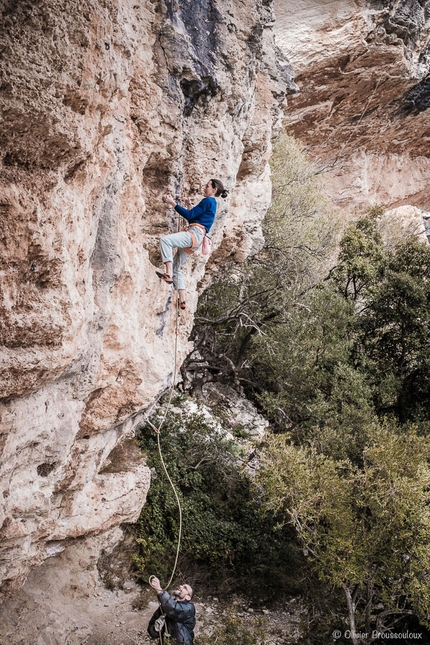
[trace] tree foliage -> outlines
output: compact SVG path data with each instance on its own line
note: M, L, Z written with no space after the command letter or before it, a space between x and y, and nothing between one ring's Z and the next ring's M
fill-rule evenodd
M429 418L430 392L430 247L412 239L397 246L388 256L383 276L370 287L366 302L366 306L359 319L361 349L366 353L367 369L373 381L375 402L380 413L394 413L403 423L409 419L422 421Z
M383 249L382 238L379 232L376 218L365 217L347 227L340 243L340 250L337 264L330 273L331 280L338 286L345 299L351 298L355 301L370 287L374 285L382 276L386 260L386 254Z
M311 448L294 446L283 436L273 436L261 454L262 466L258 473L258 490L264 490L265 508L282 522L288 521L294 525L314 570L323 583L344 590L350 611L350 629L370 632L373 628L387 629L391 620L415 610L421 620L429 623L430 571L430 471L428 463L430 455L430 439L418 436L413 430L405 431L385 425L375 424L369 431L369 443L363 451L361 468L346 460L336 460ZM385 620L380 618L382 602Z
M299 443L321 433L326 425L334 429L348 428L349 432L354 434L354 442L362 426L372 417L373 408L369 402L370 392L363 374L351 363L351 353L355 340L355 314L353 304L346 301L328 285L322 285L320 289L307 293L301 304L293 309L289 317L282 326L274 326L256 340L251 355L253 373L258 376L262 392L258 398L265 412L279 429L288 429Z
M274 532L274 522L269 518L261 522L258 507L254 501L249 478L244 470L239 467L241 454L236 441L202 413L176 409L168 414L162 429L162 454L179 496L184 520L180 562L177 574L179 578L187 577L188 582L224 593L239 590L244 583L249 593L260 593L267 583L266 596L275 593L275 588L268 585L269 580L275 582L277 589L298 589L293 573L299 562L292 539L292 529ZM139 552L135 558L136 567L145 580L156 571L166 583L172 571L179 532L179 521L177 503L171 487L164 474L160 460L155 432L149 427L142 427L139 439L153 473L150 491L135 529ZM255 576L254 580L249 574L251 570Z

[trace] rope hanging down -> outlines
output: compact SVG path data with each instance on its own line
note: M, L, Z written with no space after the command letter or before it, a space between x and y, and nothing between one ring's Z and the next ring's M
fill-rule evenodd
M157 442L160 459L166 476L171 486L177 502L179 514L179 524L178 539L175 560L171 576L165 588L167 589L171 585L177 566L179 555L182 536L182 510L178 494L166 467L161 448L160 435L161 428L165 420L167 412L158 428L148 420L149 424L157 434ZM167 407L170 405L172 396L171 395ZM150 576L149 581L154 577L155 576ZM170 391L173 392L173 384Z
M162 427L166 420L167 412L172 400L174 387L175 387L177 372L177 358L178 336L178 330L180 313L179 304L179 299L178 297L176 311L175 333L174 356L174 366L172 382L170 389L170 394L168 402L165 408L164 415L157 428L149 419L148 423L157 434L157 443L160 460L167 478L175 496L178 507L179 517L179 524L178 539L175 559L173 569L169 580L165 588L169 588L173 580L178 561L182 536L182 508L178 494L171 478L169 474L162 454L160 436ZM180 216L177 219L177 229L179 230ZM149 583L155 576L151 575L149 578Z

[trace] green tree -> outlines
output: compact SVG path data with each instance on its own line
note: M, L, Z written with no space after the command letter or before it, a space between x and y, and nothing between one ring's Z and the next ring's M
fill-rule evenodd
M293 446L284 436L272 437L261 455L261 466L257 479L258 491L264 490L265 508L281 522L290 522L295 528L313 569L326 585L343 590L351 632L362 630L370 633L373 627L385 632L400 616L414 614L428 624L430 616L427 600L430 594L430 470L428 464L430 453L430 439L417 436L413 430L403 432L388 426L375 426L370 430L372 439L363 451L362 467L356 467L347 460L340 461L319 453L316 449Z
M395 413L402 423L411 420L421 421L429 418L430 402L430 246L411 238L395 248L389 255L383 275L368 291L365 307L360 318L360 344L366 355L368 373L373 385L377 407L380 413Z
M262 250L242 265L224 273L217 282L200 297L193 337L196 351L185 364L183 374L185 381L192 374L191 390L196 393L206 381L219 380L244 386L250 392L260 389L249 369L250 352L256 338L264 337L269 329L284 323L305 293L319 282L321 273L326 270L334 251L338 227L333 217L329 220L327 204L320 192L314 170L300 147L292 138L282 134L276 142L272 159L273 202L263 224L265 243Z
M377 218L363 217L355 223L350 225L342 236L337 265L330 271L330 278L337 286L345 298L350 298L355 301L361 296L382 277L386 261L386 254L378 227Z
M259 336L255 341L251 357L253 378L258 379L261 391L259 398L265 412L278 429L291 431L298 443L318 435L322 443L342 428L350 434L350 441L344 447L346 456L356 443L362 427L372 419L371 392L361 371L355 369L351 359L351 352L354 346L356 321L357 317L353 303L346 300L326 284L309 292L300 304L293 309L284 324L271 326L264 336ZM327 450L336 450L330 439ZM325 433L325 426L332 428Z
M373 398L378 414L394 414L402 423L410 420L427 421L430 405L430 246L412 237L393 247L384 247L378 228L378 216L374 217L365 217L348 227L341 241L337 265L330 272L330 280L347 300L355 302L357 314L356 339L352 363L367 375L367 381L373 392Z

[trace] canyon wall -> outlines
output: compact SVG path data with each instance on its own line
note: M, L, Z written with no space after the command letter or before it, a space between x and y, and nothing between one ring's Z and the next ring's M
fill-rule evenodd
M36 566L89 538L112 543L112 530L123 523L136 521L149 487L149 471L133 440L135 429L175 377L175 335L177 327L177 368L190 350L189 338L199 291L222 268L261 248L260 223L270 202L269 158L273 133L279 128L280 110L288 88L294 89L291 67L273 43L272 0L198 0L70 0L66 6L58 0L1 0L2 42L0 101L3 118L0 135L1 290L0 301L1 364L0 373L0 415L1 495L0 522L1 592L4 597L16 592ZM158 244L160 235L176 230L176 216L161 200L162 194L188 192L197 204L203 185L212 177L219 177L230 191L229 199L220 203L213 235L214 252L208 261L197 253L185 267L188 290L187 311L178 320L174 292L154 274L160 263ZM8 644L14 642L14 630L2 634Z
M384 204L392 208L407 204L430 212L430 199L427 187L430 179L430 122L428 116L430 101L430 3L425 0L301 0L295 2L276 0L276 41L293 63L300 92L291 98L286 123L289 131L303 141L323 176L325 188L337 205L350 210L356 205Z

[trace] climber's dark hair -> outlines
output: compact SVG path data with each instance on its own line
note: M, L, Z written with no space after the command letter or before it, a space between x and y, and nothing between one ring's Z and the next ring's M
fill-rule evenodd
M217 179L210 179L212 187L217 189L217 191L215 195L217 197L221 197L226 198L228 194L228 192L224 187L221 181Z

